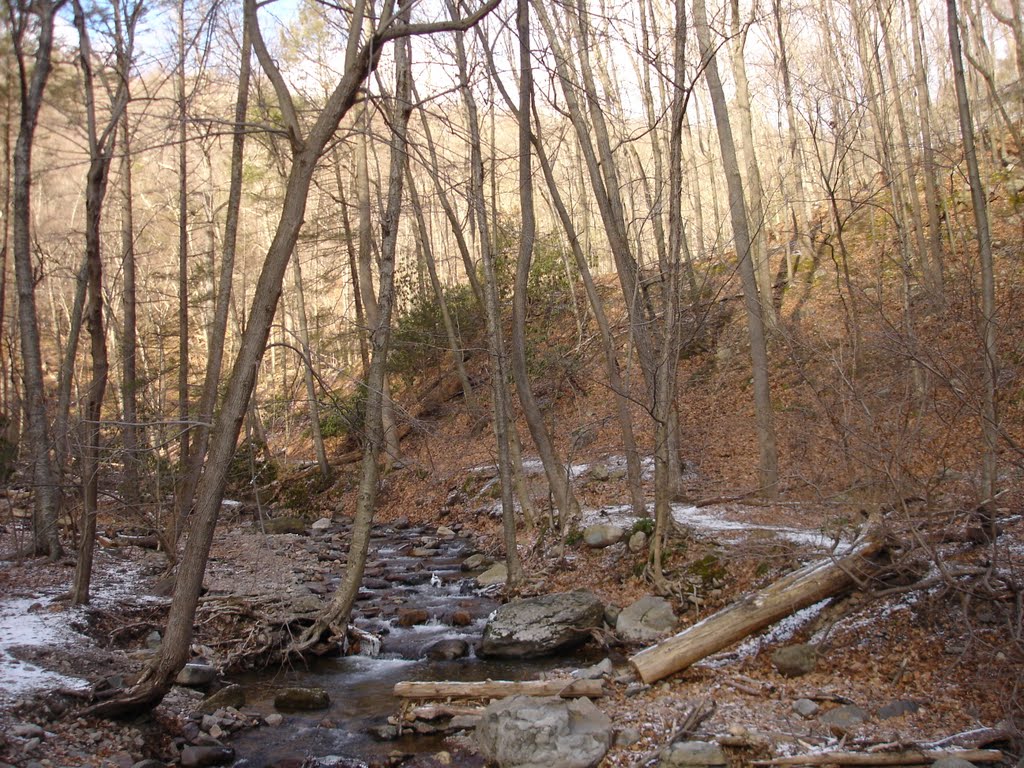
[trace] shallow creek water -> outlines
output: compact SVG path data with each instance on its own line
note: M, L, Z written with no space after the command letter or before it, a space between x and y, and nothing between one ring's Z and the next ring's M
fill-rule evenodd
M318 686L327 690L332 701L328 709L309 712L282 712L285 721L278 727L266 727L238 733L231 742L236 751L238 768L264 768L288 760L312 758L324 765L355 766L387 756L395 750L411 754L437 751L443 748L437 736L405 736L397 741L377 742L365 731L398 712L400 702L391 694L395 683L405 680L441 680L532 679L553 668L582 663L577 657L514 661L478 659L474 652L488 615L498 606L497 601L479 593L472 575L461 570L462 561L473 552L471 543L460 537L442 538L420 528L401 530L382 528L374 532L364 582L352 616L356 626L381 637L379 654L317 659L306 666L270 670L238 676L234 681L246 686L248 708L265 715L274 712L273 698L278 689L294 686ZM470 645L469 656L451 661L434 661L424 658L425 649L442 639L462 639ZM403 627L398 623L399 612L422 608L431 616L426 624ZM337 574L326 584L333 590L342 574ZM470 621L466 626L452 626L456 612L461 622Z

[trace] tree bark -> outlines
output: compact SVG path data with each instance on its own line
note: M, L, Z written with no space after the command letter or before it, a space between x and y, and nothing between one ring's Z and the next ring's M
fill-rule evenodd
M701 56L711 97L728 188L735 247L743 290L751 347L753 385L760 459L759 466L761 492L770 499L777 495L779 478L774 425L769 385L767 347L754 267L751 257L751 246L741 177L721 80L707 22L704 0L694 0L694 17Z
M947 0L947 28L952 61L960 127L965 160L968 172L979 253L982 295L981 314L978 322L982 345L980 352L983 375L983 386L981 416L982 460L979 500L987 524L992 524L994 512L992 508L995 499L998 470L997 462L999 430L997 407L997 383L996 312L993 257L986 196L980 174L975 144L974 125L967 93L961 49L956 0Z
M63 554L59 536L60 495L51 455L51 441L46 409L46 400L35 293L35 278L30 241L31 203L31 167L33 143L44 92L52 67L51 59L55 16L65 0L41 0L32 4L33 11L39 18L38 43L33 63L29 63L25 47L25 33L31 25L28 9L12 10L12 39L18 71L21 103L19 129L13 156L12 244L18 299L18 315L25 394L24 403L27 424L25 436L32 454L35 494L32 549L38 555L48 554L53 561Z
M534 209L531 146L531 128L532 72L530 60L529 7L526 0L519 0L517 8L517 30L519 42L519 71L518 170L521 223L518 258L515 275L512 314L512 373L522 410L539 455L558 510L562 541L579 516L580 512L565 463L557 454L538 404L533 394L527 371L525 337L528 283L536 232L536 222Z

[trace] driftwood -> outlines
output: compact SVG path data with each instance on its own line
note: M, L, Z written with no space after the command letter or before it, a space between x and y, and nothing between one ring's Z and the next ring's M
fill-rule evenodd
M882 539L876 526L869 526L866 532L846 555L811 564L792 573L759 591L745 596L733 604L679 633L634 655L629 660L645 683L652 683L684 668L802 609L850 588L856 580L866 577L878 569L870 558L882 549Z
M908 751L869 753L857 752L834 752L775 758L771 760L753 761L751 765L762 766L815 766L826 765L879 766L918 765L929 764L946 757L957 757L970 762L1000 762L1003 758L1003 753L998 750L910 750Z
M490 680L477 682L427 681L404 681L395 684L393 694L399 698L415 699L482 698L495 698L516 695L578 697L599 697L604 695L603 680L576 679L566 679L523 681L494 681Z

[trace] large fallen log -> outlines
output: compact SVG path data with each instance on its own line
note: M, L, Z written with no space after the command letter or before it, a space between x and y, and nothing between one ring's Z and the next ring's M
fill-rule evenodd
M882 539L877 526L870 525L847 554L810 564L786 576L761 590L744 596L736 602L687 629L640 652L629 659L645 683L650 684L684 668L804 608L849 589L858 580L870 576L879 567L870 559L882 549Z
M753 761L752 766L811 766L834 765L863 766L890 766L930 764L942 758L954 757L970 762L1000 762L1004 756L1000 750L977 750L912 750L896 752L878 752L874 753L854 752L838 752L818 753L776 758L771 760Z
M429 681L404 681L395 684L393 692L396 697L412 699L485 698L496 698L516 695L578 697L599 697L604 695L603 680L566 679L523 681L494 681L490 680L477 682Z

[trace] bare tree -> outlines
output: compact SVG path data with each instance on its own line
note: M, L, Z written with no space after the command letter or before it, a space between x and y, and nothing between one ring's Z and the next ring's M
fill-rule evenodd
M694 18L701 58L712 102L728 189L734 243L743 290L751 348L754 399L760 460L760 483L762 494L772 498L777 494L779 481L774 424L769 384L767 349L763 319L754 268L751 257L751 245L741 176L723 89L708 25L704 0L693 0Z
M26 437L32 451L35 504L33 514L33 554L48 554L53 561L63 554L57 525L60 511L60 496L51 455L51 443L46 406L40 338L35 292L35 274L30 243L32 148L45 88L52 68L52 53L55 16L65 0L18 0L7 4L20 92L20 120L13 158L12 246L18 297L18 315L25 394L24 403L27 424ZM38 42L32 61L26 47L33 35Z
M982 340L981 363L983 374L983 391L981 415L981 433L983 446L979 503L986 525L994 525L994 504L998 474L997 458L998 454L999 424L997 410L997 389L996 306L992 246L989 227L987 200L979 169L975 144L974 127L965 79L956 0L947 0L947 29L952 62L961 136L971 192L980 262L982 299L978 330Z
M93 54L84 10L80 0L73 0L74 21L79 37L79 58L83 79L86 113L89 162L86 185L86 218L85 245L88 291L85 319L89 330L92 376L87 395L84 430L86 434L82 460L83 497L82 520L79 533L79 550L72 599L77 604L88 603L98 506L101 427L100 419L108 378L108 356L104 323L104 307L100 232L103 207L118 129L128 98L128 83L133 55L135 29L143 8L141 1L119 6L115 12L115 42L116 58L110 108L105 125L101 128L97 121Z

